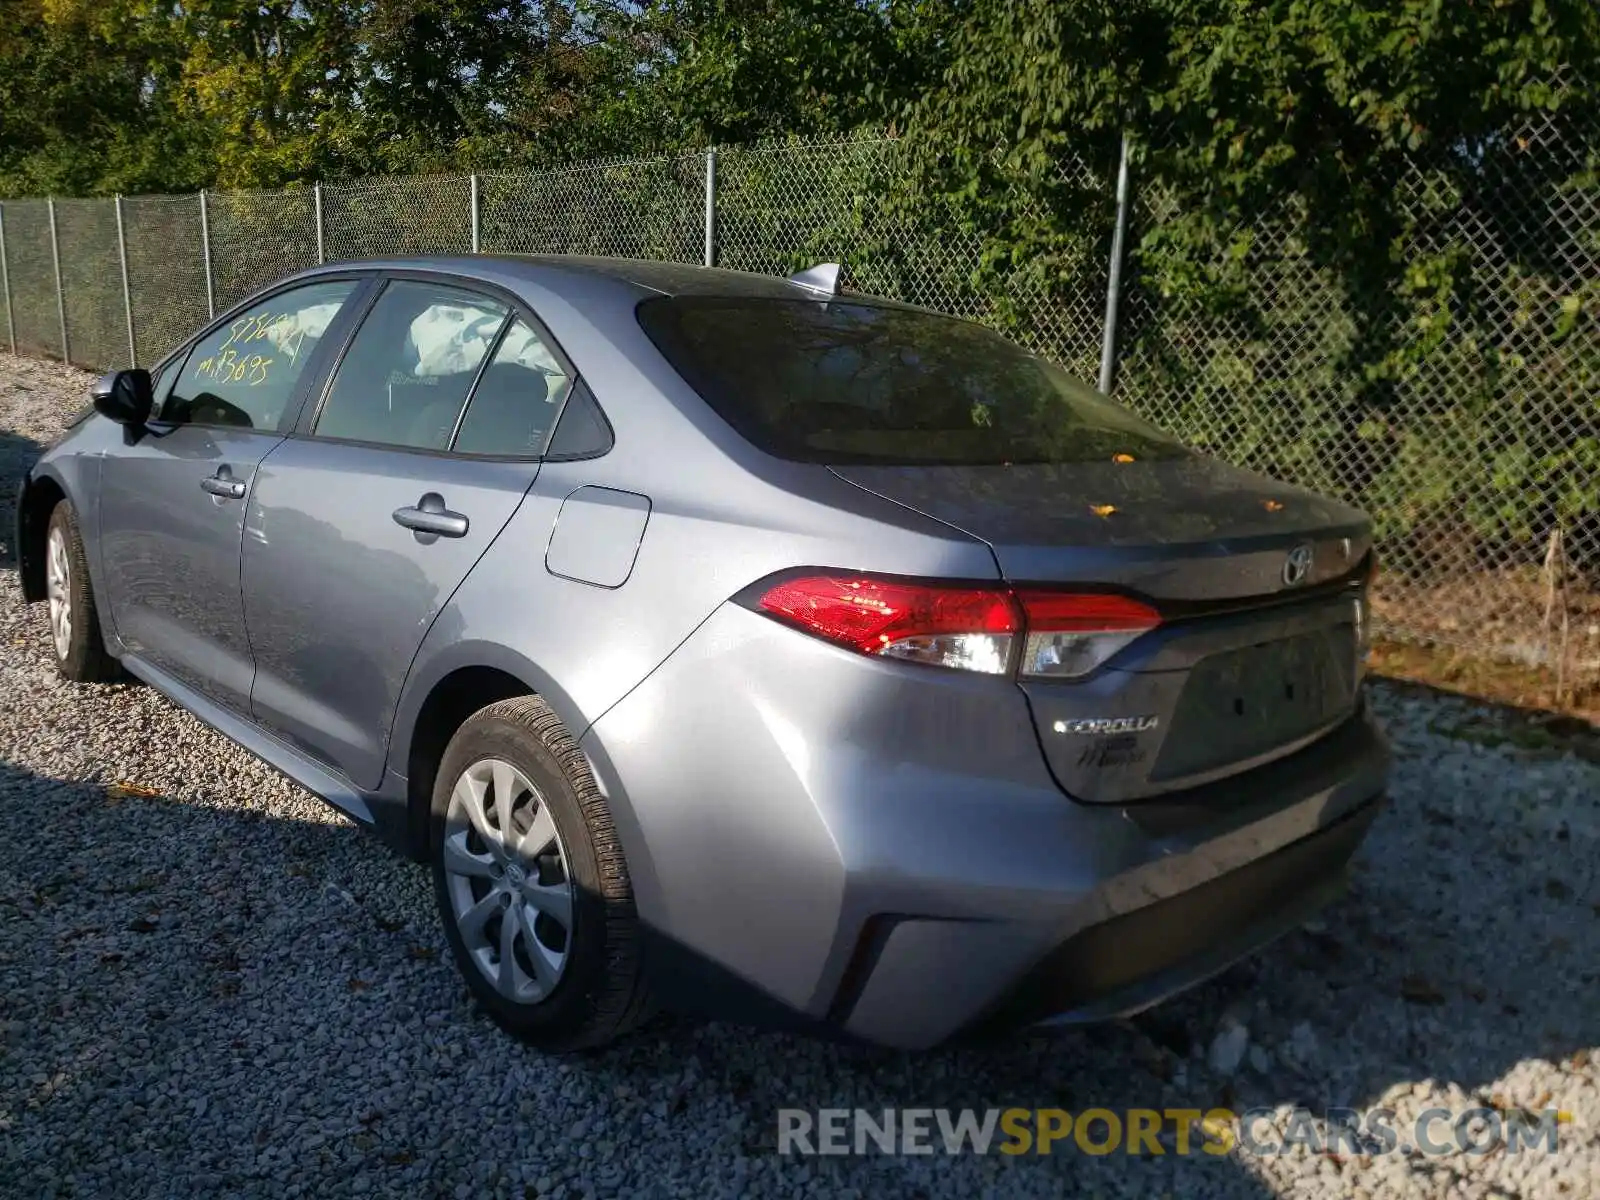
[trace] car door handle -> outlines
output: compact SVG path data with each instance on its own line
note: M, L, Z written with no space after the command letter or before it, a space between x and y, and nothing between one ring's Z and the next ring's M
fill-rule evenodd
M234 479L223 467L217 474L202 478L200 485L203 490L214 496L227 499L242 499L246 493L246 482Z
M398 508L391 514L396 523L417 533L457 538L465 536L469 529L469 518L463 514L449 510L440 494L430 492L421 497L417 505Z

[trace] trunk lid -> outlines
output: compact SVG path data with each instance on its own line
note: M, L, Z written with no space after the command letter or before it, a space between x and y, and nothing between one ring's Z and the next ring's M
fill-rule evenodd
M1264 596L1282 591L1285 554L1310 540L1315 552L1311 571L1295 586L1308 588L1347 572L1358 564L1370 545L1370 525L1361 512L1334 500L1235 468L1211 458L1197 455L1146 462L959 466L834 466L832 471L858 486L939 519L991 545L1004 577L1018 583L1080 582L1119 585L1156 599L1198 601Z
M1121 802L1197 786L1288 754L1341 724L1356 709L1366 618L1361 564L1371 549L1370 524L1358 509L1197 455L1151 462L992 466L836 466L833 471L858 486L939 519L990 544L1002 575L1013 584L1112 586L1140 594L1162 609L1164 622L1081 679L1022 679L1044 753L1059 784L1073 798L1091 802Z

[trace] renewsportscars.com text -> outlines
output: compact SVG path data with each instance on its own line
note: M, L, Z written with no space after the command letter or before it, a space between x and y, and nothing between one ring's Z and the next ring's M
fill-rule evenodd
M1429 1155L1556 1152L1560 1126L1571 1118L1555 1110L1527 1111L1475 1107L1459 1109L1429 1108L1403 1124L1393 1109L1291 1109L1286 1116L1271 1107L1236 1112L1225 1108L1108 1109L1092 1108L1076 1113L1063 1109L779 1109L777 1151L786 1155L947 1154L1045 1154L1075 1152L1096 1155L1284 1154L1301 1145L1313 1153L1357 1155L1420 1154Z

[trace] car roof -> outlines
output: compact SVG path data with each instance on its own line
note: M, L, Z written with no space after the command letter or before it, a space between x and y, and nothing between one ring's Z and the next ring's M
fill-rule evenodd
M502 261L520 263L536 269L574 272L614 279L664 295L734 295L768 298L814 297L815 293L782 277L682 263L589 256L546 255L542 256L500 256Z
M819 299L819 293L783 277L683 263L580 255L438 255L364 259L334 262L298 273L303 278L340 270L419 270L436 271L503 284L522 281L559 291L576 276L599 286L612 285L641 299L652 295L742 297L757 299ZM846 292L850 301L912 308L889 299Z

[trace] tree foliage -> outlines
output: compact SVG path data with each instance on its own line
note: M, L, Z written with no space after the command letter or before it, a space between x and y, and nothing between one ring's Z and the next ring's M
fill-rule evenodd
M902 217L982 239L981 286L995 298L994 318L1027 333L1029 312L1008 301L1015 293L1064 295L1104 289L1113 189L1108 185L1124 130L1130 135L1137 207L1122 336L1125 396L1158 404L1157 416L1233 459L1365 500L1391 536L1477 546L1532 545L1554 522L1580 520L1599 549L1593 498L1582 487L1600 472L1600 426L1592 401L1599 294L1580 266L1593 261L1595 231L1562 216L1594 186L1600 113L1600 8L1585 0L978 0L955 29L938 82L906 107L914 183L895 194Z
M160 119L169 103L165 64L138 39L106 44L83 12L38 0L11 0L0 8L0 190L14 194L68 193L80 194L173 181L181 186L193 180L184 166L191 150L180 124Z
M866 126L882 127L937 77L949 36L969 6L961 0L660 0L640 11L639 27L650 31L657 51L649 83L641 93L676 140L691 144L742 142L791 135L811 136Z
M318 0L10 0L0 21L0 191L26 193L276 186L315 178L549 164L587 156L658 152L695 144L881 126L935 76L947 35L967 5L960 0Z
M1579 105L1594 114L1600 85L1600 9L1587 0L1056 0L981 0L960 25L940 83L910 108L924 187L958 204L964 218L1025 254L1081 227L1104 231L1104 212L1086 207L1081 188L1061 164L1079 158L1110 164L1124 128L1136 137L1142 176L1160 180L1181 202L1142 245L1142 258L1166 290L1237 288L1247 248L1238 243L1252 220L1294 207L1312 253L1364 290L1387 285L1398 242L1414 231L1396 202L1396 189L1419 162L1469 188L1482 175L1485 158L1508 149L1498 139L1519 114ZM1197 272L1197 261L1221 254L1215 271Z

